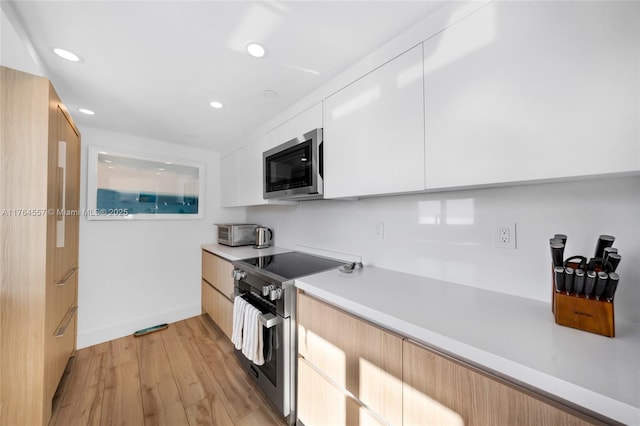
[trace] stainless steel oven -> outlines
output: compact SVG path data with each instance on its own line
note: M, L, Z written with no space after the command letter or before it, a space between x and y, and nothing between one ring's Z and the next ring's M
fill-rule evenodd
M240 296L261 312L259 319L262 325L264 364L257 365L245 357L239 349L235 351L237 358L272 403L291 424L295 424L295 400L297 347L295 322L296 296L294 284L296 278L341 266L344 262L299 252L284 253L241 260L232 262L234 267L235 296Z

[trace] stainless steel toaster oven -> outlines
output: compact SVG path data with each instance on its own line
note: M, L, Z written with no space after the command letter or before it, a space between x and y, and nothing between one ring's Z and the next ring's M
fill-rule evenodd
M217 226L218 237L217 239L218 243L230 246L240 246L251 245L255 243L255 231L258 224L216 224Z

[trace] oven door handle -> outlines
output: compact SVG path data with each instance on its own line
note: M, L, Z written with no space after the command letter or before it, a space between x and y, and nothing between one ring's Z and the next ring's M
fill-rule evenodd
M282 322L281 318L270 313L266 313L268 314L260 314L258 317L259 322L266 328L271 328L277 325Z

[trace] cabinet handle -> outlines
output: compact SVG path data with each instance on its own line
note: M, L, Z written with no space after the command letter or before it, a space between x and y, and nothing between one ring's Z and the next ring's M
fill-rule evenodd
M64 197L63 191L64 185L64 167L57 167L57 187L56 185L57 190L56 211L56 220L58 221L63 220L63 215L60 214L62 209L64 208L64 201L63 197Z
M64 286L75 273L78 269L77 267L74 267L61 279L54 285L59 286Z
M56 338L61 337L63 337L69 324L73 318L76 311L77 311L78 307L77 305L69 309L63 320L63 321L56 331L54 335Z
M56 201L57 205L56 212L56 248L63 248L65 245L65 220L66 213L64 210L66 206L66 141L58 141L57 187L56 189L58 197Z

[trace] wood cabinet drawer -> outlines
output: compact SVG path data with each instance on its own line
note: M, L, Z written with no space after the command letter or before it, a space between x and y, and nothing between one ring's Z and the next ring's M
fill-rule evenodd
M339 386L345 388L374 412L391 424L402 424L402 338L392 334L300 292L298 296L298 339L299 353Z
M54 333L71 307L76 304L77 298L77 292L78 272L77 268L72 268L56 283L49 284L50 286L47 296L49 298L47 306L47 324L46 329L48 334Z
M454 361L413 343L405 341L403 354L404 358L403 371L403 405L405 425L513 425L587 425L591 423L568 412L543 401L532 394L520 390L475 369Z
M204 279L216 288L229 299L231 300L234 289L234 283L232 275L233 266L230 262L219 257L204 250L202 252L202 278Z
M219 327L229 339L231 339L233 326L233 302L226 297L204 279L202 281L202 308Z
M48 335L49 343L47 346L50 352L47 357L46 382L45 390L49 400L52 399L56 389L63 374L69 359L75 353L76 343L77 317L77 307L74 303L65 313L61 321L53 332Z
M381 426L386 424L380 420L369 410L355 399L336 386L320 374L303 358L298 358L298 419L306 426L336 426L359 425Z

